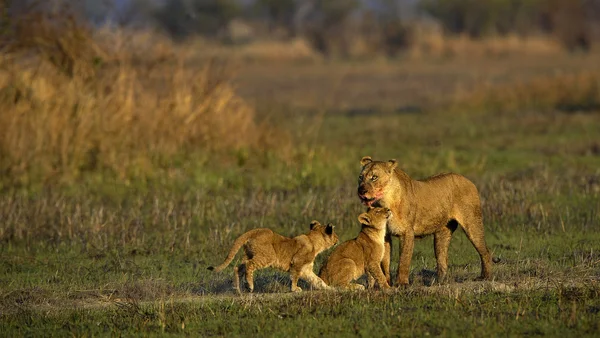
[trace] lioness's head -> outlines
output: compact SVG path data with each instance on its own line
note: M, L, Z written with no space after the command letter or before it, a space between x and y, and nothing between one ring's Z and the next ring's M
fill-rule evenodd
M361 159L362 170L358 178L358 195L364 205L371 206L383 197L385 188L392 177L397 164L396 160L382 161L373 161L370 156L366 156Z
M392 213L390 209L378 207L374 208L369 206L367 212L360 214L358 217L359 222L363 225L369 226L378 229L385 229L389 218L392 217Z
M330 224L324 225L314 219L310 224L310 229L311 233L318 233L324 238L326 247L328 248L338 243L338 237L334 230L334 226Z

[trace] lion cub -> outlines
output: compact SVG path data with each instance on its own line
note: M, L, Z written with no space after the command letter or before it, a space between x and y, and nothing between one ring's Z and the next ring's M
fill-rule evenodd
M351 283L355 280L360 277L366 272L369 279L369 288L373 287L375 279L381 289L389 288L389 285L383 272L381 266L385 251L384 244L384 239L386 232L386 225L392 214L390 210L386 208L372 208L370 207L367 212L358 216L358 220L362 225L362 230L356 238L345 242L336 248L330 256L320 272L320 277L330 286L342 288L359 289L364 289L364 286L357 283Z
M272 267L291 272L291 290L295 292L303 290L297 284L299 278L306 279L315 289L330 289L313 271L314 260L318 254L338 243L338 237L335 233L331 224L325 226L316 221L311 221L309 233L290 238L282 236L269 229L261 228L248 231L236 239L225 261L217 267L208 267L209 270L221 271L228 266L243 245L245 254L239 267L235 268L234 282L239 293L239 280L238 271L245 271L245 276L251 293L254 289L253 270Z

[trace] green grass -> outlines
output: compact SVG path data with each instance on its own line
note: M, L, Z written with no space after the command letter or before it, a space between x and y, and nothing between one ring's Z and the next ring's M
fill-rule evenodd
M143 179L124 180L94 172L70 184L41 184L20 188L5 188L0 196L0 330L3 336L207 335L228 336L349 336L514 336L518 335L597 336L600 317L600 156L599 151L600 115L597 111L573 112L530 110L501 112L455 107L447 111L439 106L414 113L398 113L379 107L366 114L351 114L341 102L322 107L317 100L309 110L264 99L256 106L281 129L290 131L298 150L290 160L243 154L208 160L200 154L186 156L187 162L171 158L164 171ZM367 155L380 159L396 158L408 174L417 179L447 170L464 174L477 184L482 199L487 244L499 262L493 265L493 281L473 282L479 274L479 257L462 231L455 232L449 254L449 283L436 283L432 237L417 241L412 262L409 287L391 292L289 292L290 282L288 274L269 269L256 272L256 295L237 296L232 289L232 268L216 274L205 267L222 262L235 237L250 229L265 226L290 237L307 231L311 219L333 223L341 241L355 237L359 230L357 217L364 209L355 196L360 157ZM429 86L436 87L435 71L427 70ZM393 270L398 262L398 240L394 241ZM379 85L369 78L354 88ZM317 257L316 271L327 257L327 252Z
M234 299L198 297L174 301L168 298L153 302L116 302L91 308L82 306L67 310L46 314L30 310L20 310L4 318L0 328L21 335L34 335L42 331L47 335L118 335L135 332L145 335L192 335L243 336L252 335L281 337L329 335L342 336L423 336L428 335L466 337L531 335L568 336L593 336L597 335L600 290L597 285L580 289L565 287L505 292L487 288L476 293L438 292L419 287L387 293L361 292L348 293L312 292L263 296L246 296Z

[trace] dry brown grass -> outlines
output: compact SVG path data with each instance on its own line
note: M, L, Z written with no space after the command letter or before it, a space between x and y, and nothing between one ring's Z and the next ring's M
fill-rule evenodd
M474 39L465 35L459 36L446 36L441 32L433 30L431 31L416 32L411 45L408 51L408 55L413 58L441 58L480 58L495 57L518 56L534 56L545 57L565 53L564 48L556 41L548 36L537 36L523 37L515 35L489 37L482 39Z
M194 152L207 152L273 146L275 142L267 127L256 123L253 108L238 96L229 82L231 74L229 65L213 60L208 62L193 60L188 47L175 45L159 37L134 39L127 36L105 32L97 37L73 17L57 18L46 15L37 14L25 17L17 24L13 38L0 56L0 172L11 180L21 183L39 179L72 178L91 170L109 170L120 176L148 174L165 159Z
M567 112L585 111L583 112L600 111L600 74L596 72L580 72L582 73L541 77L518 83L498 86L492 85L485 85L470 93L458 93L456 99L456 106L460 109L466 108L474 110L490 110L504 112L514 112L533 109L545 111L556 110Z
M431 59L464 58L474 59L499 58L514 56L534 56L545 57L566 54L565 50L560 44L550 37L541 36L533 37L522 37L514 35L493 37L482 39L475 39L465 36L447 36L441 33L433 32L417 32L410 40L408 46L398 54L413 59ZM243 46L226 46L204 41L200 44L205 46L205 55L234 57L241 60L267 62L322 62L327 59L321 54L312 48L306 40L300 38L289 41L267 40L253 42ZM371 46L360 36L354 36L343 58L362 60L378 60L387 58L384 48L377 49Z

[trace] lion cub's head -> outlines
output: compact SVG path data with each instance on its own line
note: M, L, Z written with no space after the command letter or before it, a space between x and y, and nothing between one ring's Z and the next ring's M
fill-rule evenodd
M338 236L334 231L334 226L330 224L324 225L314 219L310 224L310 234L317 234L323 238L324 242L325 249L337 244L338 240Z
M392 213L390 209L386 208L376 207L369 207L367 212L360 214L358 217L359 222L363 225L371 227L380 230L386 228L387 222L390 217L392 217Z
M368 206L372 206L379 200L384 197L384 190L393 176L397 163L395 160L390 160L386 162L382 161L374 161L368 156L364 156L361 160L362 169L358 179L358 195L364 205Z

